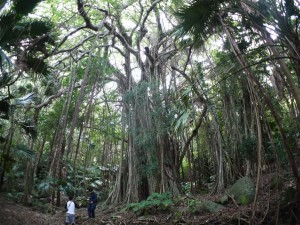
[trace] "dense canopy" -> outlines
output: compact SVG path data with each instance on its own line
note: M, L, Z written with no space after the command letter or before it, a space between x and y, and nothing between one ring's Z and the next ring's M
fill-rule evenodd
M199 194L204 191L214 194L221 194L241 177L251 177L256 183L253 199L253 216L248 220L253 222L257 212L255 208L262 175L271 172L291 174L291 186L299 193L300 189L299 165L300 149L300 2L292 0L114 0L29 0L0 0L0 191L8 193L21 193L23 204L28 205L32 196L50 199L47 204L60 206L65 195L74 195L79 198L90 186L99 192L101 202L108 205L137 203L159 194L167 198L174 198L188 193Z

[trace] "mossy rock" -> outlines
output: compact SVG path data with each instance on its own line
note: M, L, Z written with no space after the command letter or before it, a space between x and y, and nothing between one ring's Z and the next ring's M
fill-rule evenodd
M219 202L223 205L228 203L229 199L228 195L223 195L225 196L222 196L218 202Z
M234 198L237 203L243 205L247 205L253 202L255 195L255 186L252 180L248 177L244 177L240 179L234 184L233 184L231 188L229 189L228 194L229 195Z
M287 187L289 188L281 194L280 204L283 206L286 205L290 204L290 203L295 201L296 196L296 192L297 192L295 188L291 187Z
M207 212L211 212L215 213L218 212L224 208L221 204L216 203L212 201L196 201L194 205L193 203L188 209L194 213L199 213L203 211Z
M209 212L218 212L224 208L223 206L217 203L210 201L204 201L202 204L203 209Z

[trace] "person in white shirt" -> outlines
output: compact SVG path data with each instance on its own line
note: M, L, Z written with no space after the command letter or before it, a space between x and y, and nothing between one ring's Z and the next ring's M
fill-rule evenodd
M68 225L70 223L73 225L75 225L75 203L73 201L73 196L69 196L69 201L68 201L66 206L67 210L66 215L65 225Z

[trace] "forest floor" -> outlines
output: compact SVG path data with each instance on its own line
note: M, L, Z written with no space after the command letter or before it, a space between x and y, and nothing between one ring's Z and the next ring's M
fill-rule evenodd
M76 225L126 225L159 224L163 225L172 224L193 224L197 225L206 224L213 224L217 225L226 224L276 224L285 225L289 224L293 225L300 224L299 217L299 205L295 202L290 202L284 206L279 204L283 191L294 185L292 180L286 180L280 190L273 190L270 188L271 180L271 175L264 175L261 180L256 206L255 214L253 217L253 203L246 206L237 205L234 201L230 201L222 210L216 213L202 212L193 213L187 210L188 206L187 203L190 200L208 200L215 201L223 195L196 195L183 197L181 202L174 204L170 210L163 212L154 211L145 215L137 215L130 211L124 211L119 207L108 208L104 209L100 204L96 211L96 219L87 219L87 212L86 208L80 208L76 210ZM63 208L57 208L54 214L46 214L38 211L31 207L25 207L15 203L6 198L0 194L0 225L60 225L64 224L65 216L65 212Z

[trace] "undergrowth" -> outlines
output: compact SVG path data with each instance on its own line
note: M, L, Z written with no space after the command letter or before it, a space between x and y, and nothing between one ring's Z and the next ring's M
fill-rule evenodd
M138 203L132 203L128 204L125 208L125 210L131 210L137 214L141 215L142 214L151 214L155 213L159 211L166 211L170 210L170 209L173 204L173 202L172 197L170 192L166 192L161 194L157 193L152 193L147 199L142 201Z

